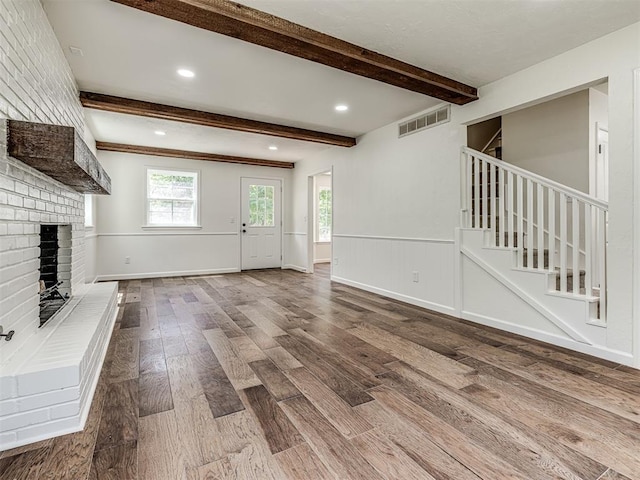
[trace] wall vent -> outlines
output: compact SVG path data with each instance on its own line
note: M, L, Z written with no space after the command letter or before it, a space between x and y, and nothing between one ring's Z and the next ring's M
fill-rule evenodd
M399 124L399 138L448 122L450 119L450 105L445 106L428 112L420 116Z

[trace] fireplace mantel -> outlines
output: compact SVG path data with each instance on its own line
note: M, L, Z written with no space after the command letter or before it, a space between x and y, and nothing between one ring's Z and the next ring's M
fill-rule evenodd
M7 149L9 155L81 193L100 194L110 194L112 181L74 127L36 123L13 120L7 120Z

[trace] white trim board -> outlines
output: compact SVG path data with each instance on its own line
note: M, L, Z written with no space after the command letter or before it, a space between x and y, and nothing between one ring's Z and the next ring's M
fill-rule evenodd
M624 352L615 350L611 350L601 346L590 345L557 336L534 329L525 327L493 318L462 310L461 315L462 319L501 330L537 340L553 345L559 346L565 348L626 365L631 365L633 358L631 354Z
M636 68L633 73L634 83L634 132L633 147L634 151L633 174L634 189L633 232L633 275L632 279L633 291L636 292L634 299L632 320L633 344L634 360L633 364L636 368L640 368L640 295L637 294L640 288L640 68Z
M190 276L213 275L231 273L239 273L241 270L237 268L223 268L221 269L198 270L163 272L137 273L127 274L119 274L99 275L96 277L96 281L108 281L127 280L153 278L162 278L186 276Z
M303 273L308 273L306 268L296 265L290 264L287 264L283 265L282 269L288 269L297 271Z
M455 314L455 307L444 305L417 298L391 291L369 285L332 275L330 280L335 282L340 283L357 288L386 297L401 301L430 310L440 313L451 315Z
M431 243L435 243L454 244L456 240L442 239L416 238L410 237L403 237L381 236L368 235L350 234L333 234L333 237L340 238L356 238L365 239L380 240L403 241L416 242Z
M167 231L163 232L134 232L112 233L98 233L94 236L101 237L122 237L145 236L238 236L238 232L215 232L183 231Z

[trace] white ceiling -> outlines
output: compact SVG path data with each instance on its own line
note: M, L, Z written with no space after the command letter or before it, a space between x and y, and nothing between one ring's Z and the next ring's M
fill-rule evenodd
M484 85L640 20L640 0L238 0L243 4L262 10L319 31L477 87Z
M104 0L43 0L44 6L73 71L80 89L347 135L356 136L440 103L438 100L179 23ZM248 5L478 87L605 34L640 20L640 0L241 0ZM263 136L87 110L89 125L98 140L294 161L325 147L317 144L273 139ZM196 78L188 80L175 75L180 67L195 70ZM347 113L336 113L333 108L338 102L350 105ZM80 47L85 55L71 55L69 46ZM167 137L158 137L151 133L156 129L167 130ZM276 142L280 149L274 153L264 147Z

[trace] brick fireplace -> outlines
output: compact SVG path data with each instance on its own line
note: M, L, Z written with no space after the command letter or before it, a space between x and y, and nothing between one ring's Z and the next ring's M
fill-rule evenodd
M72 167L65 174L74 177L65 183L24 162L19 155L10 154L10 123L15 120L63 127L62 136L70 134L73 142L70 153L78 152L83 137L90 146L94 140L85 129L83 113L73 76L39 0L22 0L18 2L0 2L0 18L7 19L0 36L0 56L10 60L0 80L0 325L5 333L13 331L11 339L0 337L0 451L82 429L89 409L115 319L117 283L87 284L85 278L85 249L84 196L79 186L71 182L77 177ZM69 301L41 327L40 322L41 278L45 285L60 282L61 295L70 297ZM41 233L50 234L54 227L57 246L53 255L41 238ZM98 165L91 165L93 172L103 173ZM46 159L45 164L54 165L58 159ZM46 149L48 142L42 141L35 144Z
M13 158L4 155L0 161L0 290L0 324L5 332L15 331L10 341L0 339L0 451L17 446L81 429L86 418L115 318L117 283L85 284L84 261L84 196ZM49 303L41 301L41 288L50 288L59 283L59 296ZM5 153L6 121L0 121L0 152Z

